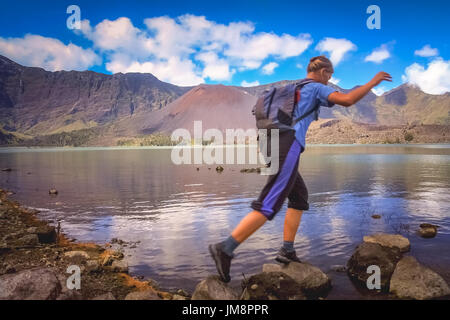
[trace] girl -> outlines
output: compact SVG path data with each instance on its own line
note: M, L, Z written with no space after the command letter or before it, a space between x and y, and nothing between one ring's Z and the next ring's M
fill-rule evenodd
M294 241L300 222L303 211L309 209L307 188L298 170L300 154L304 151L306 133L311 122L317 118L318 112L317 110L295 124L292 130L279 133L279 169L277 173L269 176L267 182L257 200L253 201L251 205L253 211L243 218L227 239L219 243L209 245L209 250L222 281L230 282L230 267L231 261L234 256L233 252L239 245L264 224L268 220L272 220L282 206L287 196L289 201L284 224L284 242L278 253L276 260L281 263L300 262L294 249ZM366 84L358 87L347 93L341 93L327 85L334 71L331 61L323 55L311 58L307 68L307 78L314 80L301 88L300 94L301 98L294 111L294 119L314 108L321 106L332 107L335 103L345 107L353 105L361 99L374 87L384 80L393 81L388 73L380 72L370 81Z

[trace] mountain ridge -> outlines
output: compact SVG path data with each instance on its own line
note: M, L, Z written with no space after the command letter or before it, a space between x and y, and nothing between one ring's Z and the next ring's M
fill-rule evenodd
M6 133L15 133L21 137L47 135L97 128L95 133L104 132L109 139L163 132L168 133L179 127L192 128L193 121L202 120L205 128L215 127L221 130L238 126L244 128L255 128L255 123L250 111L257 97L267 88L282 86L299 80L285 80L253 87L245 87L207 84L191 87L181 87L161 81L151 73L120 73L109 75L91 71L60 71L52 72L36 67L26 67L0 55L0 125ZM371 92L349 109L338 105L332 108L321 108L320 117L326 119L349 120L353 122L393 126L414 124L445 125L450 124L450 93L439 95L430 95L413 86L403 84L379 96ZM330 83L331 87L342 92L351 91ZM204 94L193 94L201 89Z

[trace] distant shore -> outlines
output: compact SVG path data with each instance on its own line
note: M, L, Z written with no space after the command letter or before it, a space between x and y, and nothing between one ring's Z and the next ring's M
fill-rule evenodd
M411 124L392 126L358 123L343 119L321 119L312 123L306 137L306 145L332 145L336 144L355 145L388 144L443 144L450 143L450 125L439 124ZM87 135L84 130L65 132L55 134L38 136L28 139L11 138L15 134L10 133L10 138L0 139L0 147L27 147L31 148L40 147L94 147L98 148L107 147L134 147L171 148L179 144L171 140L169 133L157 133L146 135L120 137L105 133ZM226 146L255 145L251 137L247 135L245 144L226 144ZM210 145L211 141L203 141L195 143L198 147ZM191 141L191 146L195 144Z

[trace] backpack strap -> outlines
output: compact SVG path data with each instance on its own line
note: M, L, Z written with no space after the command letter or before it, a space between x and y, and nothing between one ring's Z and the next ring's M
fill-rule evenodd
M317 106L312 109L294 120L292 124L293 127L297 122L298 122L307 117L319 108ZM315 82L317 82L312 79L306 78L298 83L297 86L296 92L302 88L305 85L309 83ZM299 102L300 98L300 91L299 93L298 100L296 99L295 100L296 105ZM297 92L296 94L296 98L297 98Z

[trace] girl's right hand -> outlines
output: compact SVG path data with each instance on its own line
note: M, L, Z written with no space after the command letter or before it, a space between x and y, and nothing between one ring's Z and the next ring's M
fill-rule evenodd
M371 80L374 86L376 86L384 80L384 81L388 81L392 82L392 78L391 75L385 72L381 71L382 72L377 73L373 79Z

